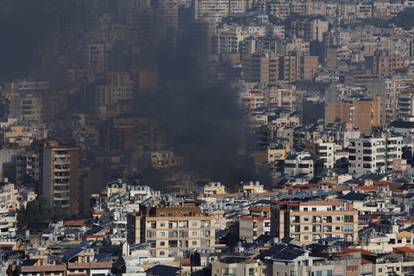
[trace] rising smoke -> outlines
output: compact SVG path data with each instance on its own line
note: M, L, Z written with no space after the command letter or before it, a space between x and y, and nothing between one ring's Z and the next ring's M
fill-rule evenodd
M223 182L229 185L237 183L242 180L260 179L254 168L249 155L244 126L246 116L239 102L238 91L227 71L218 67L213 69L209 66L207 53L184 32L177 32L178 36L171 40L159 39L165 34L155 33L165 28L152 28L149 32L148 22L166 22L161 18L163 13L144 13L153 17L138 23L143 26L135 26L149 34L144 40L135 42L118 40L111 54L114 58L116 66L110 63L110 69L132 70L134 66L151 66L156 68L158 75L158 84L152 93L137 97L137 107L140 114L153 119L166 135L166 148L173 149L187 160L188 169L206 179ZM68 0L4 0L4 5L0 6L0 34L3 39L0 45L0 80L33 76L37 71L41 71L42 77L54 83L65 77L63 71L51 69L64 56L62 64L66 66L69 62L66 49L78 49L86 46L86 40L82 34L92 34L96 29L88 25L90 21L94 20L105 13L117 13L111 7L116 1L91 0L94 4L82 4L78 1ZM83 60L75 50L68 55L75 61ZM48 58L39 61L39 56ZM137 62L124 62L132 59ZM216 74L219 69L222 74Z
M142 99L142 105L148 115L157 120L167 135L167 142L170 147L176 149L178 153L188 158L189 166L197 172L209 179L222 181L228 184L233 184L239 181L257 177L246 151L244 124L246 119L244 110L240 104L237 88L233 84L234 80L227 76L223 78L218 78L217 74L207 74L207 55L200 53L199 49L189 40L183 38L175 44L162 43L154 56L153 63L157 65L159 76L159 85L154 94Z

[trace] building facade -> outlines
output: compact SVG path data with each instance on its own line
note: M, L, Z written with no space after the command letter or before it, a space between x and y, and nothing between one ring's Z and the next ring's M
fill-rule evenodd
M401 159L402 155L403 138L402 137L386 135L382 135L379 137L364 137L350 140L349 153L349 159L350 165L349 172L357 176L369 173L384 173L387 171L392 169L393 161L396 160Z
M303 245L310 244L323 238L342 238L346 240L356 242L358 239L358 212L352 208L354 205L340 201L325 201L303 202L272 201L271 228L271 235L276 238L281 239L288 237L293 238L294 242Z
M192 205L185 206L182 204L174 205L154 207L148 207L142 206L140 212L128 215L128 241L131 243L140 243L145 242L151 244L151 255L157 257L182 257L184 253L188 253L193 251L208 250L215 247L215 220L212 216L204 214L198 206Z
M54 141L45 143L43 150L42 173L42 193L47 202L50 207L59 208L63 209L67 214L74 215L78 214L79 210L79 148L63 146Z

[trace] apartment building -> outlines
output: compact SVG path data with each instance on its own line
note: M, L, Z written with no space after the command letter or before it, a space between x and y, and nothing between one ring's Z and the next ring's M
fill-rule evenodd
M359 18L371 18L373 13L373 6L370 4L361 3L357 5L356 6L356 17Z
M285 20L290 14L290 6L289 2L279 1L273 1L268 3L269 5L269 11L270 15L272 15L282 20Z
M8 116L11 118L15 118L21 121L36 122L41 122L45 116L45 112L44 108L45 104L45 96L49 91L49 82L45 81L17 80L15 80L5 84L3 92L8 101Z
M338 123L342 125L348 124L354 128L356 128L363 133L368 131L374 127L378 127L382 126L383 119L381 115L382 113L382 101L380 97L376 97L371 99L352 99L351 101L329 102L325 104L325 126L334 124Z
M226 194L226 189L224 185L222 183L218 182L210 182L205 185L204 186L203 193L204 197L211 197L217 195L222 195Z
M257 150L254 152L254 156L255 164L258 165L269 164L273 163L277 161L280 161L285 159L287 154L289 151L289 146L275 145L270 145L270 146L263 150Z
M273 201L271 212L271 235L279 239L287 237L293 238L296 243L303 245L310 244L323 238L342 238L346 240L356 242L358 239L358 211L353 209L353 204L340 201L311 201L307 202L277 201Z
M128 241L131 243L140 243L145 242L151 244L151 255L157 257L183 257L183 254L193 251L210 250L215 247L215 226L216 222L213 216L204 214L199 207L192 204L177 203L171 202L168 204L151 207L145 206L141 206L139 213L129 214L127 219L128 227Z
M292 85L286 85L284 86L274 86L266 88L265 99L266 106L274 108L275 107L281 107L291 111L295 111L298 102L298 98L302 92L300 90L296 89L296 87Z
M16 159L16 184L19 185L24 185L22 184L36 186L36 183L40 183L41 179L41 165L39 152L35 150L30 151L26 151L19 154Z
M248 194L256 194L263 193L265 192L264 187L259 181L250 181L248 182L243 184L243 185L242 189L243 193Z
M394 54L390 54L389 52L385 51L376 51L373 56L372 59L372 63L370 63L372 69L372 73L377 75L378 77L382 77L391 76L396 70L401 69L405 66L405 62L404 57Z
M213 23L217 23L222 21L223 17L232 14L242 13L242 12L246 11L247 6L248 2L243 0L232 0L228 1L220 0L195 0L194 3L194 12L195 18L204 21Z
M311 156L308 152L290 152L286 157L284 163L284 174L286 175L290 175L294 176L295 175L302 174L306 177L311 179L314 175L314 162Z
M310 143L309 142L306 146L307 150L312 154L319 157L319 159L323 161L324 168L334 168L336 159L335 156L336 150L338 146L335 143L331 142L323 142L322 140L318 140L318 141Z
M165 27L167 32L172 32L176 31L178 27L179 9L179 2L176 0L159 0L158 2L160 11L163 16L164 26Z
M311 56L305 55L301 56L292 54L294 55L288 55L280 57L279 62L280 66L279 73L279 79L284 80L288 82L295 82L301 80L311 80L315 75L318 69L318 56Z
M16 211L19 207L19 203L17 200L17 195L18 191L13 183L5 183L0 185L0 213L7 213L11 211Z
M258 87L250 89L246 93L241 93L240 97L242 104L252 110L262 107L277 108L283 108L293 112L295 111L298 103L298 98L302 91L298 90L295 86L291 85L277 85L279 86Z
M159 150L161 151L154 151L150 153L150 162L152 167L156 169L162 169L176 167L182 165L184 161L182 157L177 156L173 151L163 150L165 151Z
M409 75L407 76L394 76L388 79L384 80L385 85L386 89L385 94L386 92L386 100L385 104L386 112L386 121L389 122L395 121L399 117L405 116L404 112L409 111L405 108L409 106L404 105L400 107L404 107L401 114L399 106L399 100L401 93L408 93L408 95L404 95L401 102L407 104L407 103L403 101L408 99L406 98L410 98L410 91L412 91L411 85L414 81L414 77Z
M76 215L79 211L79 148L66 146L54 141L49 141L45 143L43 150L42 165L42 193L48 204L51 208L61 208L70 215Z
M97 85L95 92L95 104L101 109L109 109L110 106L124 102L133 100L134 94L134 82L128 73L118 73L108 73L106 76L106 83L101 85Z
M46 258L32 259L28 259L18 264L16 268L17 275L25 276L38 275L53 275L58 276L81 275L88 275L92 276L109 275L112 268L112 261L109 259L98 255L93 249L87 248L82 248L78 246L63 251L63 256L60 261L52 258L48 261Z
M95 72L103 72L108 69L109 63L109 52L111 48L111 45L107 43L100 43L96 42L98 43L89 43L87 47L86 48L87 63L89 67L89 68Z
M267 84L276 84L279 79L279 59L275 54L269 53L267 54L254 54L250 56L243 58L241 62L242 64L242 69L243 79L247 82L251 82Z
M238 26L229 26L229 27L218 30L217 37L217 50L218 54L226 54L239 53L240 49L240 45L243 40L247 37L248 37L248 33L244 31L243 31L242 27Z
M349 151L349 159L350 165L349 172L357 176L369 173L384 173L387 171L392 169L393 161L402 158L403 137L396 136L392 136L388 134L382 134L379 136L367 136L360 138L350 140Z
M245 276L262 276L266 275L265 272L265 267L262 262L258 262L258 261L248 257L240 256L229 256L212 262L212 266L211 271L212 271L212 275L217 276L228 276L232 275Z
M318 19L314 19L305 23L304 30L304 36L307 41L312 41L316 40L322 42L324 33L328 31L328 22L323 20Z
M406 88L399 93L398 100L397 108L398 112L398 117L401 118L406 117L410 117L414 116L414 89L412 88Z
M244 215L240 217L239 228L239 239L247 241L245 242L251 243L255 240L262 235L270 235L270 213L271 209L270 206L262 205L254 205L249 207L249 215Z

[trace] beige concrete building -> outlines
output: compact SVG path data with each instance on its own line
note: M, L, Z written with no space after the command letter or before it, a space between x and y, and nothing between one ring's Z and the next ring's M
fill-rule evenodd
M212 263L212 274L210 275L217 276L228 276L232 275L243 276L262 276L266 275L265 271L265 267L263 263L256 260L248 257L236 256L228 256L230 257L225 257L220 260L214 261Z
M215 244L215 220L213 216L204 214L199 207L192 204L176 203L170 203L170 205L153 207L141 206L139 213L131 214L128 217L128 241L131 243L137 243L146 242L151 244L151 255L157 257L182 257L184 253L197 250L214 248Z
M319 61L318 57L316 56L306 56L306 55L302 57L301 64L301 80L312 80L313 78L316 74L318 69Z
M372 73L377 75L378 77L382 77L391 76L396 70L404 68L405 64L405 62L404 57L394 54L390 54L386 52L380 51L376 51L373 56L372 59Z
M371 99L364 99L354 100L350 102L344 102L346 101L327 103L325 106L325 126L332 124L338 123L343 125L348 124L357 129L363 133L368 131L374 127L378 127L382 126L383 122L382 113L382 103L381 98L377 97Z
M312 80L316 73L317 73L319 61L317 56L313 56L303 55L302 56L296 55L287 55L279 58L279 62L280 66L279 68L280 76L279 78L288 82L295 82L301 80Z
M248 82L268 84L276 84L279 79L279 59L275 54L271 53L265 54L256 54L243 58L241 62L242 68L243 79Z
M273 163L277 161L284 160L289 151L289 147L287 146L276 146L272 147L269 147L263 150L257 150L254 152L254 156L255 164L258 165Z
M60 208L71 215L77 215L79 211L79 148L65 146L51 140L44 145L43 154L42 188L42 193L50 207Z
M310 244L322 238L331 238L329 237L343 238L346 240L356 242L358 241L358 211L354 210L352 204L340 201L324 201L304 202L272 201L271 235L279 239L287 237L293 238L295 243L303 245Z
M278 86L258 87L251 88L246 92L241 94L240 97L242 104L252 110L261 107L268 107L273 108L278 107L285 108L291 111L296 111L297 101L298 97L303 91L296 89L296 87L292 85L282 85ZM287 121L284 119L279 119L278 122ZM294 123L291 118L288 118L288 121L292 121Z
M243 184L243 185L242 189L243 193L250 194L254 194L263 193L265 192L264 187L259 181L250 181L248 182Z

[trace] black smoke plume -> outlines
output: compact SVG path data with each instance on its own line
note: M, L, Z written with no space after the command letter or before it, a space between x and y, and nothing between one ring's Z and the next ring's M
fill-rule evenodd
M158 69L159 77L159 85L154 94L149 97L143 98L141 103L146 113L157 121L167 136L167 142L170 147L176 149L179 154L187 158L190 166L196 172L209 179L222 181L231 184L244 179L249 179L255 175L248 157L243 153L245 146L245 135L244 128L245 114L239 102L238 92L229 78L220 79L216 76L207 73L207 64L203 62L206 56L201 54L191 41L183 39L174 44L163 43L163 47L158 47L153 60Z
M195 38L182 29L167 34L178 35L172 39L162 39L166 28L155 26L157 22L164 22L162 13L151 7L145 7L145 11L138 16L137 27L145 35L136 41L116 41L120 46L113 49L114 64L109 65L111 70L134 71L137 67L154 66L158 73L158 84L152 93L137 97L137 113L155 120L166 136L166 148L174 150L187 159L189 170L206 179L220 181L230 185L242 180L259 179L250 158L244 125L246 118L245 113L239 102L238 92L229 67L212 65L208 61L209 57L204 48L200 46L198 37L206 37L203 33ZM35 71L39 69L52 84L64 75L57 76L53 66L60 57L71 56L71 61L79 62L81 67L85 65L78 53L90 41L86 34L91 35L95 30L92 21L96 24L96 19L105 14L111 14L118 24L123 24L121 11L117 12L115 8L121 1L36 0L4 0L5 5L0 6L0 34L3 39L0 45L0 79L32 77ZM187 28L192 22L185 23L179 22ZM92 159L94 153L88 153L87 158ZM63 65L69 65L67 59L63 59ZM71 55L67 54L67 49L71 49ZM39 56L46 57L39 60Z

